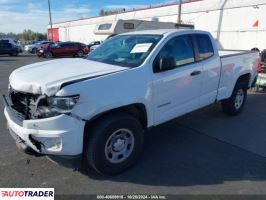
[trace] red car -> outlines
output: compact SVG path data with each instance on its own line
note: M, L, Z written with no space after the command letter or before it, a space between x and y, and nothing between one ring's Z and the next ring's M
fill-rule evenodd
M37 52L37 56L40 57L52 58L53 57L65 57L74 56L83 57L83 56L88 54L88 49L86 45L78 42L59 42L59 43L51 45L47 45L45 46Z

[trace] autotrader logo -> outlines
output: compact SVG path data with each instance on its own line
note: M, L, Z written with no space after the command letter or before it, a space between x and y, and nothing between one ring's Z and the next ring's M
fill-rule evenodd
M42 200L54 200L54 188L0 188L0 200L37 200L35 199Z

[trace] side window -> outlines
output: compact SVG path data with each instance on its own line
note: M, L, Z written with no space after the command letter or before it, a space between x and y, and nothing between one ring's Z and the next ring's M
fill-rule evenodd
M78 44L76 43L69 43L69 48L77 48L78 46Z
M12 44L8 43L3 43L3 47L6 48L11 48L12 46Z
M68 48L68 43L62 43L60 46L63 48Z
M199 53L199 57L200 61L207 59L213 56L214 54L213 46L209 36L208 35L200 34L196 34L195 37Z
M176 67L183 65L188 64L195 62L195 59L193 47L191 39L192 38L188 35L183 35L185 36L180 36L170 39L161 50L158 56L159 56L159 59L174 57L176 62Z

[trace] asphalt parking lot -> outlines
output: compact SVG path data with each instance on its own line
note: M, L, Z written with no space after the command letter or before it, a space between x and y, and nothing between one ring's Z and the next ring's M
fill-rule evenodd
M3 106L0 102L0 187L54 187L56 194L180 194L266 194L266 103L266 93L260 93L250 92L246 106L242 114L236 117L228 117L222 113L219 105L214 105L164 124L151 130L147 133L145 149L141 158L135 166L122 174L112 177L100 177L89 171L73 171L54 164L45 158L39 158L31 157L20 152L6 129L6 121L3 115ZM0 95L4 94L7 90L9 74L15 69L23 65L46 60L30 55L24 54L17 57L10 57L0 56Z

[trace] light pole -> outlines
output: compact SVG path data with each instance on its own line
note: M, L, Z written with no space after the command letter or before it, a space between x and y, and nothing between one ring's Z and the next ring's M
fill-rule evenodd
M52 21L51 11L50 4L50 0L48 0L49 13L50 21L50 30L52 38L52 42L53 40L53 34Z
M178 18L178 24L181 24L181 19L182 5L182 0L179 0L179 5Z

